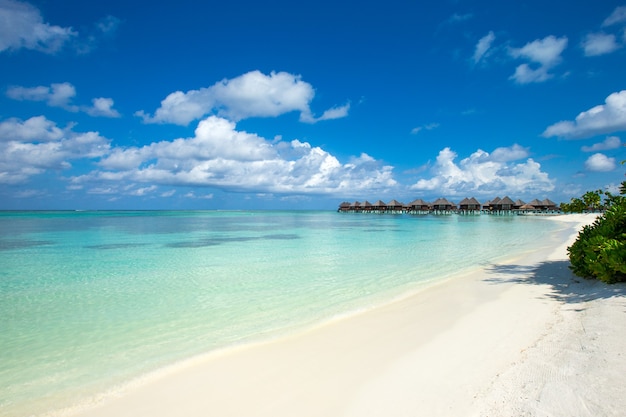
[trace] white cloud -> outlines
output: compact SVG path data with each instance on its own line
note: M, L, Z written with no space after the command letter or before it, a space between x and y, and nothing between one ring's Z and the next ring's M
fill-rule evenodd
M616 162L615 158L610 158L605 155L601 153L597 153L591 156L585 161L585 166L588 171L601 172L605 172L614 170L616 166Z
M479 63L484 57L486 57L489 50L495 39L495 35L492 30L489 33L479 40L475 48L475 51L473 56L473 60L475 64Z
M66 28L49 24L44 22L39 10L30 4L13 0L0 0L0 52L7 50L30 49L52 54L60 50L66 42L78 34L70 27Z
M414 190L435 191L441 194L453 196L458 195L490 195L500 193L511 194L547 192L554 190L554 184L547 173L541 171L541 165L529 157L525 162L517 163L510 163L511 161L527 158L527 151L519 145L514 145L509 148L498 148L491 154L484 151L478 150L457 164L455 160L458 155L448 147L439 152L435 165L431 169L433 176L427 179L421 179L410 188Z
M200 195L195 195L197 194L193 192L189 192L187 193L183 196L187 198L198 199L207 199L209 200L214 198L214 194L212 193Z
M545 38L536 40L527 44L521 48L513 48L509 50L509 54L515 58L526 59L539 66L532 68L528 63L522 64L517 67L515 72L510 78L519 84L523 84L546 81L554 76L549 71L561 62L561 54L566 47L568 42L567 37L557 38L553 36L549 36Z
M154 115L149 115L142 110L134 113L148 123L172 123L182 125L186 125L209 114L214 113L221 117L236 121L252 117L274 117L294 111L300 111L300 120L304 122L313 122L347 116L349 104L327 110L320 118L314 118L309 106L315 94L313 87L309 84L301 80L301 77L284 72L272 72L269 76L257 71L252 71L230 80L225 79L210 87L184 92L178 91L170 94L161 102L161 106L155 111Z
M522 159L528 157L529 153L528 148L525 148L517 144L515 144L510 147L501 147L497 148L491 153L490 158L491 160L499 162L505 162Z
M591 146L584 146L580 149L584 152L596 152L600 151L616 149L621 146L621 141L619 137L615 136L608 137L602 142L594 144Z
M514 74L509 78L520 84L537 83L546 81L554 76L548 72L548 68L542 66L535 69L533 69L527 64L520 64L516 69Z
M590 137L601 134L605 134L618 131L626 130L626 90L610 94L606 99L604 105L599 105L592 108L579 114L574 121L561 121L550 126L541 134L545 137L557 136L572 139L578 139Z
M585 54L585 56L597 56L610 53L620 48L620 45L617 43L615 35L611 34L597 33L591 33L586 36L582 42L582 46Z
M350 107L349 103L342 106L334 107L325 111L321 116L317 118L313 116L310 112L305 112L301 113L300 117L300 121L308 123L315 123L319 121L337 119L347 117Z
M0 183L7 183L14 184L26 182L31 176L43 173L48 170L54 170L67 169L71 167L70 160L89 158L99 158L108 153L110 145L109 140L101 136L96 132L77 133L67 130L63 131L43 116L39 116L23 121L16 119L10 119L0 122Z
M340 193L344 195L366 190L385 190L397 186L392 174L392 166L382 166L379 162L365 154L344 164L340 163L337 158L320 148L298 140L288 142L265 139L255 134L237 130L234 123L216 116L210 116L200 122L193 137L158 142L142 147L115 149L98 164L105 169L72 179L75 184L92 184L99 187L108 181L124 181L155 185L206 186L238 191L249 191L269 193L328 194Z
M432 130L437 128L441 125L438 123L431 123L425 125L416 127L411 130L411 134L418 134L420 131L425 130Z
M561 54L567 45L568 41L566 37L558 38L551 36L546 37L546 38L528 43L523 48L512 49L510 52L513 57L518 58L526 58L543 66L551 67L557 64L561 61Z
M117 110L113 109L114 101L110 98L95 98L91 100L93 104L91 107L85 107L84 110L88 115L99 117L97 116L105 117L116 118L121 116Z
M602 25L604 27L611 26L619 23L626 22L626 6L619 6L614 10L610 16L606 18Z
M136 189L132 189L128 191L127 192L128 195L137 196L144 196L149 194L153 192L157 189L157 186L153 185L152 186L144 187Z
M59 107L72 112L82 111L92 116L103 117L120 117L119 111L113 109L114 101L110 98L98 98L92 99L92 106L78 106L71 103L76 95L76 89L71 83L65 82L63 83L54 83L49 86L26 87L18 86L14 86L7 89L7 96L15 100L40 101L46 102L47 105L53 107Z
M8 119L4 121L0 122L0 142L6 142L10 141L17 142L47 142L60 140L64 134L62 130L56 126L56 124L42 116L37 116L24 121L16 118Z
M24 100L31 101L44 101L48 105L52 107L59 107L64 108L70 111L78 111L77 107L69 104L76 95L75 87L71 84L66 82L64 83L54 83L49 86L39 86L30 88L18 86L10 87L6 93L9 98L22 101Z

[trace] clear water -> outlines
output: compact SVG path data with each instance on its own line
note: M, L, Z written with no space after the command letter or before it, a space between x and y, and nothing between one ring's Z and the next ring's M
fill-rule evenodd
M77 403L97 393L169 364L209 351L285 333L378 304L411 291L426 283L534 248L554 236L561 223L533 217L369 215L328 212L143 212L0 212L0 415L12 416L37 414Z

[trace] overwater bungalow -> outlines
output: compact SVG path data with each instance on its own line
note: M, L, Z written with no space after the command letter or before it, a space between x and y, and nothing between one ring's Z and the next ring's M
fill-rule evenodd
M387 211L388 209L388 205L381 200L377 200L372 206L372 210L375 212L379 213L383 213Z
M545 198L542 202L545 211L557 211L560 209L559 208L556 203L555 203L549 199Z
M361 203L358 201L354 201L356 202L351 203L349 209L349 211L356 212L361 211L360 207Z
M517 209L519 213L525 214L526 213L532 213L537 212L537 208L534 206L530 204L524 204Z
M345 201L339 204L338 212L372 213L417 214L478 214L482 213L499 215L520 214L552 214L560 212L560 208L552 201L546 198L542 201L535 199L527 203L520 199L513 201L509 196L503 198L497 197L482 204L474 197L467 197L460 201L458 206L445 198L439 198L431 204L422 199L417 199L405 205L397 200L393 199L389 203L379 200L372 204L366 200L362 202L356 201L352 203Z
M395 212L402 212L404 211L404 207L403 203L400 202L394 199L395 200L391 200L387 205L388 211Z
M368 201L366 200L360 204L360 207L361 211L366 212L368 212L372 211L372 204Z
M461 214L472 213L479 213L481 209L481 204L476 198L472 197L470 198L465 198L459 202L459 211Z
M350 211L351 203L349 202L345 202L345 201L341 203L340 204L338 210L340 212L346 212Z
M431 205L427 202L422 199L417 199L407 204L406 209L409 213L418 214L424 214L429 213L431 209Z
M489 212L493 211L500 200L501 200L500 197L496 197L492 200L488 201L487 202L483 204L483 211L488 212Z
M522 206L526 204L523 200L519 199L517 199L514 203L513 209L514 208L515 210L519 210Z
M456 210L457 206L453 203L444 198L439 198L432 203L432 211L437 214L450 213Z
M514 201L506 195L505 197L499 200L496 204L492 204L493 208L494 211L499 213L508 212L512 211L514 207Z

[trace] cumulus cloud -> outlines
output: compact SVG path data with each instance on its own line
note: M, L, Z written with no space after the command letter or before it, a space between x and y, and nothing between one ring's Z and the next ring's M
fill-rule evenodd
M607 54L617 50L620 46L616 40L615 35L602 33L591 33L584 38L581 45L584 51L585 56L597 56Z
M600 151L616 149L621 146L621 141L619 137L615 136L608 137L602 142L594 144L591 146L584 146L580 149L584 152L596 152Z
M48 170L59 170L71 168L70 160L99 158L107 154L110 148L110 141L95 132L78 133L67 130L61 130L52 122L41 115L24 121L17 119L10 119L0 122L0 183L15 184L26 182L32 176L43 173Z
M532 66L528 63L521 64L516 68L515 72L510 78L517 83L522 84L541 82L546 81L554 76L549 71L561 62L561 55L567 45L568 41L567 37L556 38L555 36L548 36L547 38L536 40L527 44L521 48L513 48L509 50L509 54L514 58L529 60L534 65Z
M478 64L481 60L487 56L487 54L491 47L495 39L495 34L491 31L479 40L475 48L475 51L473 56L473 60L474 64Z
M547 173L541 171L541 165L528 157L528 150L518 145L506 148L499 148L490 154L480 149L458 163L454 162L458 155L448 147L441 150L431 171L433 175L431 178L421 179L411 186L412 190L433 191L451 196L472 194L481 195L492 195L498 193L512 194L548 192L554 190L554 184ZM513 162L527 157L525 161L518 163Z
M72 179L74 184L100 184L112 181L121 181L154 185L215 187L232 191L248 191L268 193L327 194L338 193L348 195L361 190L385 190L397 185L392 175L392 167L384 165L365 154L342 164L337 158L320 148L298 140L287 142L280 140L268 140L255 134L237 130L235 123L217 116L209 116L198 124L193 137L157 142L142 147L116 148L99 162L101 169Z
M40 51L46 53L52 54L59 51L68 41L78 34L70 27L62 27L45 23L39 10L33 6L27 3L13 0L0 0L0 52L7 50L17 50L22 48Z
M209 87L184 92L178 91L170 94L161 102L161 106L151 116L142 110L134 113L146 123L172 123L186 126L192 121L213 113L233 121L237 121L252 117L274 117L294 111L300 112L300 121L312 123L321 120L333 119L348 116L349 104L327 110L321 117L315 118L309 106L315 94L313 87L300 79L302 77L284 72L272 72L268 76L258 71L252 71L232 79L225 79Z
M490 155L490 159L497 162L506 162L523 159L529 157L529 152L528 148L523 147L517 144L515 144L510 147L500 147L495 149Z
M84 111L91 116L95 116L115 118L120 117L120 113L116 110L112 108L115 102L110 98L93 98L91 107L85 107Z
M548 127L542 134L545 137L551 137L555 136L570 139L578 139L590 137L601 134L605 134L618 131L626 130L626 89L622 91L610 94L606 99L604 105L598 105L586 111L582 112L576 117L574 121L560 121Z
M606 172L614 170L616 166L616 162L615 158L611 158L601 153L597 153L592 155L587 159L585 163L585 167L588 171L601 172Z
M18 86L14 86L7 89L6 95L14 100L27 101L41 101L52 107L59 107L71 112L77 112L82 111L92 116L103 117L120 117L119 111L113 109L114 101L110 98L93 98L91 106L78 106L71 103L76 95L76 89L71 83L65 82L63 83L54 83L49 86L26 87Z
M0 142L45 142L58 141L63 137L64 133L56 124L42 116L36 116L25 121L15 118L8 119L0 123Z
M626 22L626 6L619 6L614 10L610 16L606 18L602 25L604 27L611 26L620 23Z

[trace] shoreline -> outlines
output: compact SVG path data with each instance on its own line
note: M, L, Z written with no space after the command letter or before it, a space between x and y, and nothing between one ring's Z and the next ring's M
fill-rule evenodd
M596 282L574 279L564 263L566 247L573 241L582 225L591 223L596 216L570 216L556 219L568 222L569 240L547 255L538 251L437 283L409 296L361 313L338 319L290 336L212 353L140 380L114 395L107 396L91 406L70 409L53 415L102 416L109 415L199 416L208 414L241 416L346 416L389 415L479 415L515 415L538 402L530 399L520 405L513 401L520 380L511 375L522 372L538 343L549 339L550 331L560 319L564 322L563 301L551 294L554 285L573 285L605 291L619 290L616 303L624 305L625 286L604 288ZM528 284L539 271L554 281ZM626 370L623 359L617 363L617 368ZM619 321L614 320L612 325L623 328Z

